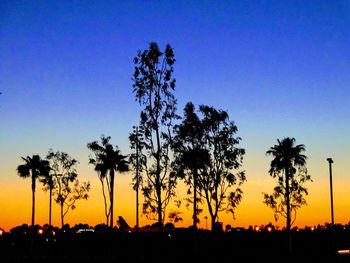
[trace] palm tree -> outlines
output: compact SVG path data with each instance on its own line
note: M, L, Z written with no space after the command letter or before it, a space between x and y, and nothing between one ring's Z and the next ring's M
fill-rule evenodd
M285 189L286 211L286 227L288 235L288 242L289 254L292 255L291 230L291 217L290 210L291 212L290 201L290 181L295 173L297 167L302 167L306 165L306 161L307 157L302 153L305 152L305 147L303 144L295 145L295 138L291 138L287 137L281 141L277 138L277 144L270 148L265 154L273 156L273 160L271 161L270 168L269 172L271 176L275 176L280 173L284 173L285 177Z
M17 171L20 177L25 178L31 177L32 181L32 218L31 223L33 227L34 225L35 209L35 199L36 179L40 176L46 176L49 172L50 168L49 163L47 160L42 160L40 156L38 155L34 155L31 157L27 156L26 158L22 157L21 157L25 164L20 165L17 167Z
M101 145L96 141L88 144L87 147L95 153L95 159L90 157L90 163L95 165L95 170L99 172L102 179L101 182L106 176L109 172L109 178L107 178L109 181L108 190L109 188L110 206L109 210L110 212L110 227L113 227L114 205L114 184L115 172L124 172L129 171L127 156L122 155L120 151L117 146L115 148L109 142L111 138L110 136L106 137L102 136L101 139Z

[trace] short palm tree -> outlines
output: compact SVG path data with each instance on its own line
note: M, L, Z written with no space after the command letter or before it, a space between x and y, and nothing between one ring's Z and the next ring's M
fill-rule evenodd
M101 174L102 180L109 172L109 186L110 208L110 218L109 222L111 227L113 227L114 205L114 186L115 172L124 172L129 171L128 161L126 160L127 156L122 155L118 147L113 147L109 142L111 137L107 137L101 136L101 145L96 141L88 144L88 148L94 152L96 158L90 158L90 163L95 165L95 170Z
M303 154L305 151L305 147L303 144L295 145L295 138L291 138L287 137L282 140L277 139L277 144L270 148L266 153L267 155L271 155L274 159L271 161L269 173L273 176L275 176L280 173L283 172L285 176L285 189L286 211L286 227L289 237L289 242L288 240L289 248L289 253L292 254L291 235L290 229L291 227L291 220L290 191L290 180L296 172L296 168L305 166L307 157Z
M17 171L20 177L25 178L31 177L32 183L32 218L31 222L32 226L34 226L35 210L35 197L36 181L39 177L40 176L46 176L49 172L50 168L49 163L47 160L42 160L40 156L38 155L33 155L32 157L28 156L26 158L22 157L21 157L25 164L20 165L17 167Z

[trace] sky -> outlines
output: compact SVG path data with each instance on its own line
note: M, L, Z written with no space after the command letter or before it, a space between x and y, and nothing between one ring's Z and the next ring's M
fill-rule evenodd
M50 148L68 153L79 161L78 169L80 181L90 181L92 188L89 200L79 202L76 210L69 212L65 220L72 225L79 222L93 225L104 222L103 201L97 176L88 160L90 153L85 144L98 139L103 134L111 136L113 142L126 154L130 153L128 135L134 125L138 123L140 108L132 91L133 59L139 50L147 49L150 42L157 42L162 50L167 43L173 47L176 59L174 76L178 82L174 93L178 101L178 113L182 114L185 103L191 100L195 105L206 104L227 111L238 127L238 136L242 137L241 147L246 149L243 165L247 178L242 202L236 211L235 219L222 212L218 221L235 226L261 225L271 222L282 226L286 223L281 219L275 223L273 212L262 203L262 192L272 192L275 182L268 174L270 158L264 154L279 138L294 137L297 143L305 145L308 158L307 168L314 181L309 184L308 206L299 209L295 225L299 226L323 224L330 221L329 173L326 158L333 157L333 170L335 223L348 223L350 219L349 169L350 143L350 1L207 1L0 1L0 119L0 227L9 230L12 226L31 222L31 193L30 180L19 178L15 168L22 163L21 156L39 154L44 157ZM115 215L122 215L131 226L135 224L135 194L131 186L131 174L117 175L116 186ZM48 194L38 186L36 222L43 225L48 219ZM177 226L190 226L192 211L184 209L184 221ZM52 223L59 225L58 208L55 204ZM200 217L200 227L206 228L204 217L209 214L205 211ZM153 223L142 216L141 225ZM185 187L178 187L178 194L183 196Z

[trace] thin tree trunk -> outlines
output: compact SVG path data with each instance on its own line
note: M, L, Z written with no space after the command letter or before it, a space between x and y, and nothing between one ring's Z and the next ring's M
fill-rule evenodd
M32 214L31 225L34 226L35 220L34 221L35 217L35 190L36 186L35 181L36 178L33 175L32 177Z
M32 220L31 224L32 226L30 238L30 252L31 256L34 255L34 227L33 227L35 222L34 217L35 219L35 195L36 181L36 177L32 175Z
M193 210L193 228L196 229L197 229L197 191L196 193L197 189L197 169L195 169L193 174L194 178L194 193Z
M138 149L139 145L138 140L138 128L136 127L137 142L136 147L136 232L140 231L139 230L139 162Z
M136 126L136 163L136 232L140 231L139 230L139 137L138 126Z
M52 212L52 189L50 186L50 190L49 192L50 196L49 201L49 226L51 226Z
M289 181L289 170L286 166L285 170L286 180L286 196L287 214L287 224L286 226L288 238L288 250L289 256L292 256L293 252L292 247L292 243L291 228L291 224L290 205L290 200Z
M161 228L163 222L162 213L162 207L161 192L160 181L158 177L157 179L157 184L156 188L157 196L157 207L158 219L159 227Z
M61 225L63 228L64 224L64 215L63 208L64 204L62 201L60 205L61 206L60 210L61 208Z
M111 184L110 189L111 193L110 194L110 204L111 208L110 206L111 211L110 216L110 227L113 228L113 224L114 220L113 222L114 218L113 220L114 214L114 170L110 170L110 186Z
M157 207L158 219L159 227L162 227L163 222L162 213L162 201L161 194L160 175L161 171L160 166L160 151L161 153L160 139L158 127L157 127L156 131L157 145L157 156L156 160L157 164L156 185L157 201Z

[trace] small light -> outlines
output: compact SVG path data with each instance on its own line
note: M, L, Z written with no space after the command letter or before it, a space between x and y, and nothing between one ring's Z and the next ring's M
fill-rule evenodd
M4 232L4 231L0 229L0 236L2 236Z
M39 229L38 232L38 234L42 235L43 233L43 229Z
M52 235L55 236L56 232L55 234L55 231L52 231Z
M169 232L168 236L170 239L172 237L170 233Z
M127 232L131 234L131 230L130 230Z
M258 232L260 229L257 225L255 228L255 232L256 230Z
M314 231L315 230L314 227L311 227L311 231Z
M272 228L270 227L268 227L268 232L271 232L272 230Z

